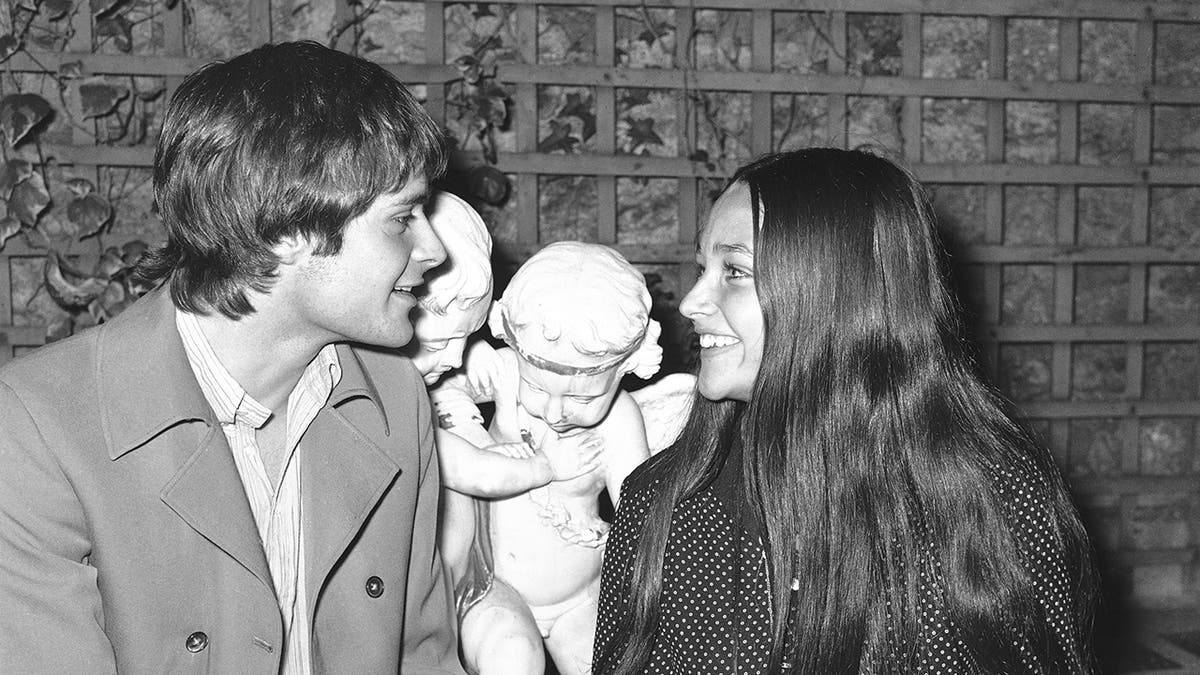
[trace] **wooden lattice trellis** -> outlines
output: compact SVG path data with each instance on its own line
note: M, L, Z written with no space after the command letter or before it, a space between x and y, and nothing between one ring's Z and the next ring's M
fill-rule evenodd
M707 208L709 191L742 160L789 144L779 124L781 106L802 98L821 112L806 139L840 147L871 139L892 147L935 192L956 227L954 252L967 304L973 308L984 367L1017 399L1020 411L1049 441L1071 479L1110 572L1125 576L1142 603L1200 602L1200 154L1200 3L1165 0L731 0L654 2L631 7L617 0L540 3L523 0L502 5L515 41L496 73L513 94L512 131L497 166L514 178L514 195L503 215L512 228L498 230L500 251L516 262L574 225L546 218L545 178L571 175L595 182L595 229L585 235L616 247L635 262L665 274L663 286L678 296L690 281L697 226ZM3 65L12 72L47 72L77 60L92 74L165 77L169 89L204 60L187 55L186 2L161 12L162 47L155 54L100 54L86 12L75 14L69 53L19 53ZM448 42L447 19L460 3L425 2L422 63L386 63L400 78L422 90L431 115L448 121L447 85L461 76L449 58L462 47ZM632 154L621 143L625 92L649 90L673 97L677 139L668 153ZM541 152L544 91L557 87L587 88L596 126L584 152ZM617 55L621 16L650 7L667 13L675 39L663 67L627 67ZM624 225L619 186L626 181L670 181L676 196L668 234L649 241ZM14 325L13 265L42 255L15 238L0 253L0 363L45 341L43 325ZM588 63L540 63L539 36L547 12L565 7L590 16L593 52ZM153 147L97 145L86 130L75 130L72 141L44 149L80 176L108 167L149 167ZM704 142L698 97L715 92L749 110L740 153L696 153ZM731 66L711 67L697 59L698 22L713 20L745 24L747 54ZM928 34L944 21L963 21L980 50L972 73L938 71ZM866 69L853 56L854 29L865 15L892 23L900 36L889 67ZM778 39L782 25L801 16L824 41L820 66L784 66ZM1096 37L1103 29L1129 35L1125 75L1096 72ZM270 0L251 0L245 6L243 43L293 37L274 28ZM1016 39L1023 21L1049 31L1052 39L1034 47L1052 55L1052 68L1029 76L1021 67L1028 44ZM962 148L947 150L933 132L960 114L979 121L953 137ZM330 9L335 23L380 6L340 2ZM869 106L883 106L886 133L856 115ZM1021 233L1042 220L1054 224L1036 236ZM1054 120L1030 132L1021 119ZM343 33L339 46L350 49L356 28ZM109 234L106 245L134 235ZM1098 235L1095 222L1112 225Z

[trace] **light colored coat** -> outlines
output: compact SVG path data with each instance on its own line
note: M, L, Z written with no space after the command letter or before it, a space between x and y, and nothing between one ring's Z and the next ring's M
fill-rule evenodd
M7 673L279 673L282 622L258 533L227 442L193 376L174 323L174 309L166 292L154 291L111 322L0 367L0 671ZM338 345L344 375L296 450L302 473L307 592L313 624L311 638L314 673L460 673L450 591L434 544L439 480L428 401L421 380L410 362L394 354Z

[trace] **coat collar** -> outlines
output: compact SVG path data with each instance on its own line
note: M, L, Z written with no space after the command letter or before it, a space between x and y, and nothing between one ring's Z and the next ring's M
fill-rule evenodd
M203 421L211 427L218 427L216 420L193 374L175 323L175 309L165 284L136 302L118 317L102 326L98 340L97 373L101 398L101 425L110 458L115 459L144 445L164 431L186 421ZM389 425L378 391L355 352L348 345L340 344L337 348L343 371L342 379L332 392L329 404L334 407L353 398L364 397L371 400L388 434Z

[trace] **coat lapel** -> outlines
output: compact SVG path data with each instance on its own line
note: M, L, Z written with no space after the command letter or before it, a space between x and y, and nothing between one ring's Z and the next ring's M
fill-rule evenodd
M327 576L363 526L366 519L401 471L398 463L373 441L364 430L378 429L377 438L388 436L389 429L378 394L354 352L342 345L337 351L343 371L342 380L331 395L329 405L318 414L305 434L300 451L303 514L305 531L306 582L309 601L314 603Z
M268 568L253 516L228 444L193 374L175 323L175 310L165 286L146 295L114 320L104 325L98 343L98 375L101 398L103 432L111 460L118 461L129 452L156 452L179 458L180 464L161 490L161 500L192 528L271 586Z
M214 426L208 429L199 445L185 463L165 486L161 494L163 502L190 526L273 589L268 565L252 512L224 433Z

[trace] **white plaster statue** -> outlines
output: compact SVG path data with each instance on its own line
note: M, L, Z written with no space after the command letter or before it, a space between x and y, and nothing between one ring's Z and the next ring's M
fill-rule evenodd
M424 211L447 252L447 262L429 274L414 317L414 341L409 350L414 364L423 376L427 386L434 387L444 374L460 367L468 338L482 326L491 306L492 278L490 263L491 238L482 219L473 208L452 193L434 193ZM475 437L478 446L440 428L436 432L443 487L439 546L456 587L462 586L467 575L475 524L473 497L507 497L556 480L571 478L597 469L600 443L592 440L564 458L549 459L545 453L535 452L525 442L495 443L490 436Z
M497 351L482 343L470 346L463 370L438 386L431 395L442 426L478 445L522 443L553 461L576 466L586 464L583 454L601 442L599 466L572 479L555 481L511 497L489 500L479 536L484 563L492 562L494 578L486 574L486 592L476 594L463 619L461 637L468 669L478 673L544 673L542 642L563 675L589 673L603 550L608 526L599 516L599 495L606 488L615 505L622 482L629 472L648 457L646 432L638 403L619 386L622 376L630 372L647 379L657 371L661 358L658 323L649 318L650 296L641 273L608 246L563 241L544 248L523 264L489 314L489 328L508 345ZM488 431L481 427L476 402L493 401L495 413Z

